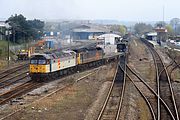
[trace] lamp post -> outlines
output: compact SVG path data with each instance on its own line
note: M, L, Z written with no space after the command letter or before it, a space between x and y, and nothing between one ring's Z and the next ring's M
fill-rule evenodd
M10 31L8 31L8 66L9 68L10 56L10 47L9 43L10 37Z

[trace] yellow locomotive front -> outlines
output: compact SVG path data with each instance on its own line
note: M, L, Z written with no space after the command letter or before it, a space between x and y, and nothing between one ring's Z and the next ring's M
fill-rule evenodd
M34 80L38 80L47 77L50 71L50 58L45 54L36 54L38 55L33 55L30 60L30 65L29 67L30 75L33 81Z

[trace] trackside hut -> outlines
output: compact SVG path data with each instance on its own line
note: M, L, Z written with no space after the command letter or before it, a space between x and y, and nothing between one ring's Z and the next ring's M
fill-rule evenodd
M110 33L112 34L104 34L97 37L97 39L102 40L104 40L105 45L109 45L107 44L111 45L115 45L122 40L122 37L120 35L114 34Z
M121 41L122 39L123 38L119 35L115 34L110 33L112 34L104 34L97 37L98 41L101 41L101 44L98 44L99 47L103 48L103 49L105 53L105 54L109 55L108 54L116 53L117 51L117 43Z

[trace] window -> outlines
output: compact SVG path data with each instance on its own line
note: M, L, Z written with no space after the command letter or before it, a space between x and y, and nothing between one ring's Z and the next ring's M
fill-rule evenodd
M38 64L46 64L46 60L38 60Z
M47 64L50 64L50 60L47 60Z
M39 60L31 60L30 63L33 64L37 64L37 61Z

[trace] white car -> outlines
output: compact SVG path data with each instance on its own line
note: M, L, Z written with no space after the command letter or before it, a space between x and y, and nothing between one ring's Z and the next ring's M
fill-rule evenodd
M175 40L170 40L171 45L172 44L175 44Z
M175 45L180 46L180 42L175 42Z
M175 43L175 45L180 46L180 40L176 40Z

